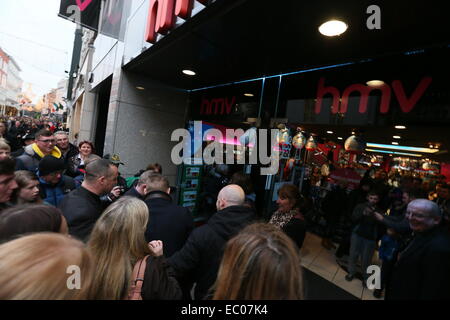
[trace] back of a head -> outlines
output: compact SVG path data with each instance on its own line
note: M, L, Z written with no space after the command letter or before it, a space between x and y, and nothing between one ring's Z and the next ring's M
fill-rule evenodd
M62 221L62 211L52 206L39 204L37 205L20 205L5 210L0 213L0 243L5 242L26 234L38 232L60 232Z
M5 300L58 300L89 299L88 292L91 284L93 267L91 256L85 248L83 243L67 236L54 233L40 233L23 237L0 245L0 292L0 299Z
M94 182L97 178L102 176L107 177L112 174L112 170L111 169L112 163L108 160L107 160L99 158L88 161L85 168L86 172L85 177L85 181L90 182Z
M93 257L95 264L95 278L92 286L90 295L96 299L122 299L127 290L123 285L129 283L133 263L150 253L145 238L144 233L148 220L148 207L143 201L133 197L129 197L125 196L120 198L109 206L103 213L95 225L88 243L88 247Z
M147 191L150 192L157 191L166 192L169 188L169 182L167 178L159 174L153 174L148 177L146 185L147 187Z
M245 193L243 189L239 186L235 184L230 184L221 189L218 195L218 200L222 200L226 201L227 205L227 207L230 206L237 205L239 206L244 204L245 198Z
M303 298L302 274L299 253L291 239L280 230L272 225L261 223L257 223L248 226L227 243L215 286L214 300L234 300L238 299L247 300L297 300Z
M5 158L5 159L0 160L0 175L9 175L14 173L16 163L14 159L9 158Z
M138 184L143 185L144 185L148 186L150 183L150 177L156 174L151 170L147 170L140 175L138 180Z
M157 173L162 174L162 168L160 164L156 163L152 164L149 164L146 169L146 171L150 170L151 171L154 173Z

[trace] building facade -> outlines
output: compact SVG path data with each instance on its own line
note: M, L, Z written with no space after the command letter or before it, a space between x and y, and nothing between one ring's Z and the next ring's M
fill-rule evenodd
M1 108L0 113L2 114L11 115L15 116L19 110L19 97L22 91L23 80L21 79L20 74L21 70L17 63L12 56L9 55L0 48L0 102Z
M433 27L436 15L443 14L417 1L379 2L384 19L380 29L371 26L366 3L338 6L322 0L313 4L302 1L289 0L280 5L267 1L248 0L186 1L133 0L129 1L107 1L101 13L99 30L80 63L77 91L72 102L72 134L78 131L83 138L92 140L101 153L118 153L125 164L121 169L123 176L130 176L154 162L163 163L163 172L175 183L178 167L171 161L171 153L177 141L171 141L171 133L177 128L189 128L190 121L200 120L215 128L271 128L282 122L294 132L300 128L318 139L323 148L317 152L317 158L327 159L329 149L341 150L354 128L365 130L367 141L382 145L390 144L396 135L395 124L405 124L413 129L403 136L400 145L426 147L440 143L440 150L434 155L436 161L449 162L445 157L450 141L446 128L450 122L449 92L442 66L446 63L450 41L449 31ZM317 31L320 22L332 14L344 17L349 20L349 31L338 38L326 38ZM388 18L401 9L403 5L410 7L410 14L401 17L401 22ZM384 81L383 87L373 88L366 82L380 79ZM279 176L265 184L266 177L260 182L266 190L273 190L273 183ZM197 76L189 77L182 73L183 68L197 71ZM288 158L281 162L279 173L283 172ZM382 150L370 153L382 156ZM386 157L396 152L389 150ZM306 157L302 152L298 159Z

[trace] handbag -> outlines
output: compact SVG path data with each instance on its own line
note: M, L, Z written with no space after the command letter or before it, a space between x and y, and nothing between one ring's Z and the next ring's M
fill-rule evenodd
M131 285L128 296L128 300L142 300L141 292L144 279L144 277L146 266L146 261L149 256L149 254L142 259L139 260L135 265L133 269Z

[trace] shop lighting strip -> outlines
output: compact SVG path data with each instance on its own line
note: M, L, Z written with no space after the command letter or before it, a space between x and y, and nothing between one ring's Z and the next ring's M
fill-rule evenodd
M188 90L190 92L194 92L209 89L232 85L245 83L268 79L273 78L286 76L304 73L316 71L321 70L334 68L366 62L373 61L370 59L366 59L356 62L350 62L339 64L326 66L296 71L295 72L285 73L275 75L264 77L255 78L246 80L232 82L206 87L204 87L196 89Z
M434 153L439 152L439 149L435 149L416 147L403 146L395 145L390 145L371 143L367 143L367 147L396 150L409 151L421 152L426 153Z
M391 151L382 150L374 149L365 149L366 151L371 152L385 153L389 154L402 155L418 157L422 157L422 155L421 154L407 153Z

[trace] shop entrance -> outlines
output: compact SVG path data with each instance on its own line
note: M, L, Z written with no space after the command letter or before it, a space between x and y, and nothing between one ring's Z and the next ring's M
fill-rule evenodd
M112 76L103 82L100 86L98 90L97 107L97 119L95 131L94 146L95 144L96 151L99 156L103 156L104 145L109 107L111 87L112 85Z

